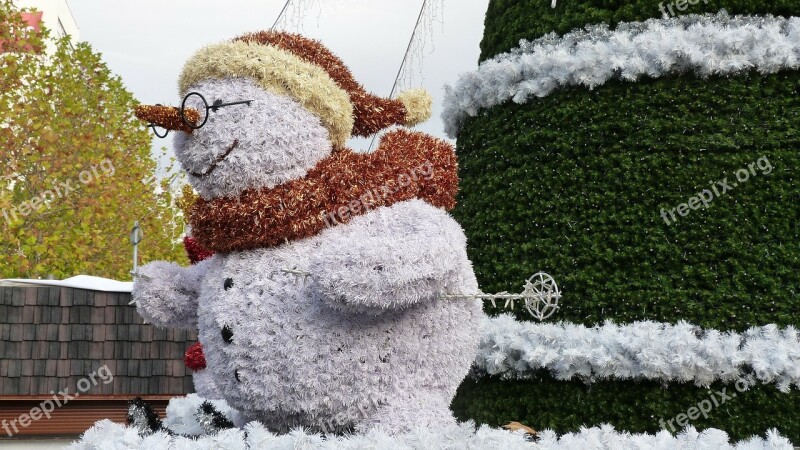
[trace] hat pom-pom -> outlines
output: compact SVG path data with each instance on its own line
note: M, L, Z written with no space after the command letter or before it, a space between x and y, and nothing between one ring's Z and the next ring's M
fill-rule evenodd
M397 100L403 104L406 110L406 115L404 123L407 126L413 126L428 120L432 114L432 96L425 90L420 88L402 92L397 96Z

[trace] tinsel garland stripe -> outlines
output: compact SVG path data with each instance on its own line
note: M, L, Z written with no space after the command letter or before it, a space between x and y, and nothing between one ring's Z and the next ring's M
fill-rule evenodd
M511 101L522 105L534 97L544 97L563 86L585 86L592 89L614 79L633 82L644 76L656 78L672 74L690 73L701 78L716 75L734 75L747 70L756 70L764 74L800 69L800 17L730 16L722 12L717 14L691 15L620 24L614 31L603 25L591 25L560 37L553 33L534 41L521 41L518 48L485 61L474 71L462 75L454 86L446 86L442 117L447 135L455 139L466 117L477 115L480 110Z
M775 383L781 392L789 392L792 383L800 389L800 334L792 325L782 329L774 325L753 327L742 333L728 331L704 330L683 321L673 324L644 321L621 325L609 322L593 327L567 323L544 323L520 322L507 313L486 320L478 354L475 360L473 375L497 375L505 379L525 379L534 376L536 371L547 370L558 380L582 379L588 382L605 379L644 379L668 382L690 382L705 388L715 381L732 382L752 374L760 383Z
M415 430L406 434L392 435L375 431L363 435L323 436L298 429L284 435L275 435L256 422L250 423L242 429L228 429L215 434L193 438L169 435L161 432L144 437L139 436L135 429L103 419L83 434L80 440L69 445L67 450L91 450L144 449L149 450L214 448L237 449L360 449L454 449L494 450L499 449L518 450L617 450L622 449L659 450L704 449L727 450L793 450L792 443L774 430L767 431L764 438L755 436L732 445L726 432L716 429L706 429L701 432L690 426L676 436L664 431L653 434L634 434L617 431L610 425L582 429L578 432L559 436L551 430L542 431L535 442L528 440L524 435L482 425L477 429L469 422L447 427Z

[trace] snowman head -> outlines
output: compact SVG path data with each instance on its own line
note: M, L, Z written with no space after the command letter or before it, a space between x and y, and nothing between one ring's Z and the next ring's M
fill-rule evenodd
M259 32L245 35L230 41L201 48L186 62L179 80L179 89L183 101L181 107L139 106L135 115L152 124L180 132L175 139L176 154L192 184L205 199L239 196L244 190L267 188L303 176L320 160L345 145L350 136L368 136L394 124L411 126L430 117L432 101L429 94L422 89L403 92L394 99L382 99L366 92L339 58L318 42L295 34L272 32Z
M319 118L290 96L282 95L261 88L253 80L246 78L206 79L192 85L184 103L185 107L204 112L200 121L205 121L205 125L190 132L177 131L174 141L175 152L192 185L203 198L236 197L248 189L272 188L277 185L303 176L322 159L333 151L330 134ZM226 105L215 110L206 108L216 103Z

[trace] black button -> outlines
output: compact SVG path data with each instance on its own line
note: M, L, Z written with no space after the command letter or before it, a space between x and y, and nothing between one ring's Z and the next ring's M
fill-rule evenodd
M238 382L242 381L240 379L238 370L235 370L234 375L235 378L237 382Z
M233 282L232 278L226 278L224 282L224 288L226 291L233 287Z
M221 331L221 335L223 339L227 344L231 344L233 341L233 332L231 328L227 325L223 327Z

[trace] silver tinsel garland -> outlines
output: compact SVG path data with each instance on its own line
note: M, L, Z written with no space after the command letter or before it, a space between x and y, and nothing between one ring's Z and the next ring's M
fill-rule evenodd
M716 14L692 15L619 24L614 31L604 24L588 26L561 36L551 33L533 41L521 41L518 48L483 62L477 70L462 75L455 85L446 87L443 117L447 134L456 138L464 119L478 114L479 110L511 101L522 104L536 97L543 97L564 86L579 85L592 89L614 79L633 82L644 76L655 78L678 73L692 73L699 77L737 74L747 70L768 74L783 70L800 68L800 17L730 16L723 11Z
M497 375L507 379L524 379L535 375L537 370L546 369L559 380L581 379L589 382L606 379L643 379L667 382L689 382L706 387L716 381L733 382L751 374L759 383L774 383L781 392L789 392L792 385L800 389L800 333L793 327L780 328L775 325L753 327L742 333L704 329L685 322L671 324L647 321L620 325L610 322L592 327L563 322L555 323L518 322L512 315L505 314L486 320L477 357L474 366L474 375L484 374Z

